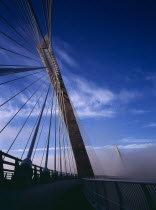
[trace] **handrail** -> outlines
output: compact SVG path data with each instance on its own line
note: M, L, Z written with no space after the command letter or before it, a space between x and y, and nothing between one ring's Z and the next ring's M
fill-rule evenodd
M0 151L0 184L4 184L9 182L9 183L13 182L16 176L16 170L18 170L19 165L22 160L18 158L6 153L2 151ZM77 177L77 175L58 171L50 170L49 168L48 173L48 181L53 181L62 179L75 178ZM44 168L40 166L33 164L32 165L32 182L35 183L40 183L42 178L42 182L44 177L45 180L44 173ZM5 159L6 157L11 159L13 161L10 161ZM8 167L5 167L6 166Z
M119 210L123 209L128 210L155 210L156 208L156 182L150 181L141 181L135 180L105 179L92 179L94 178L88 179L84 178L83 180L84 184L84 192L89 202L93 205L95 209L99 209L112 210L114 209Z
M117 179L112 178L108 179L110 178L99 178L101 179L95 178L82 178L85 180L100 181L113 182L128 183L132 183L136 184L134 183L138 184L136 183L140 184L138 183L142 184L140 183L147 184L156 184L156 181L152 180L132 180L134 179L130 180L129 179L125 179L121 178L123 179L117 178L119 179L115 178Z

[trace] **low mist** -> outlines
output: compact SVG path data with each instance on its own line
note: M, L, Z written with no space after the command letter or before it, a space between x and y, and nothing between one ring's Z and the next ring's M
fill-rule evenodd
M156 179L156 145L154 144L142 144L138 145L134 144L135 145L122 146L124 145L114 146L109 146L111 145L100 147L95 147L94 149L95 153L94 155L93 149L87 151L91 160L93 169L95 174L97 177L118 178L128 179L139 180L146 180L155 181Z

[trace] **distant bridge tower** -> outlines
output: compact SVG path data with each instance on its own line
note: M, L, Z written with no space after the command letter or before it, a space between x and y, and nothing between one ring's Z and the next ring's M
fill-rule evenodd
M78 174L79 176L84 177L93 177L94 175L90 161L83 141L77 121L75 116L74 111L65 86L58 66L53 50L52 50L50 41L47 36L46 36L43 41L39 44L37 48L42 60L44 64L47 68L47 71L50 78L56 94L59 106L63 115L65 124L68 131L70 140L74 155L76 163Z

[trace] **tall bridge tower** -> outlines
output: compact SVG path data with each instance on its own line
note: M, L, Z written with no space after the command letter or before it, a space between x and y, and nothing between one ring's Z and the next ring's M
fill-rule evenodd
M56 94L59 106L63 115L65 124L68 131L69 136L74 155L76 163L78 174L81 177L93 177L94 175L92 167L86 150L80 130L74 112L69 96L62 78L61 73L51 46L50 41L47 35L41 42L38 46L37 48L41 58L44 64L47 68L46 69L50 78Z

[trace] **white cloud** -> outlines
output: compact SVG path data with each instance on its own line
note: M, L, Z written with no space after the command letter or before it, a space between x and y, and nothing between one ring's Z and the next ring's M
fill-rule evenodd
M111 101L113 101L115 97L113 93L109 90L99 87L93 83L88 81L81 77L74 75L74 76L69 78L65 77L66 82L68 87L70 97L79 116L82 117L112 117L115 115L115 111L111 109ZM74 86L74 91L73 89Z
M54 48L56 54L57 60L60 62L58 63L62 65L62 63L66 65L66 64L71 67L77 67L78 65L78 64L75 59L74 60L72 53L73 55L73 52L71 48L66 42L62 41L60 42L62 43L58 42L57 43Z
M96 111L92 110L90 110L86 108L87 109L79 110L78 113L80 117L82 117L86 118L99 117L109 117L107 118L111 117L114 117L116 114L116 112L112 110L106 109Z
M144 125L143 128L150 127L156 127L156 123L151 123Z
M141 96L141 94L137 91L131 91L125 90L121 90L119 94L117 96L120 101L124 103L129 103L131 100L136 99L136 98Z
M127 137L120 140L123 142L131 142L129 143L134 142L147 142L145 143L149 142L152 142L156 140L147 139L143 138L144 139L140 138Z
M147 110L136 109L133 109L130 111L134 114L142 114L150 112Z
M148 74L145 79L151 81L155 82L156 80L156 74L154 73L148 73Z
M95 103L96 100L96 106L100 105L101 104L107 104L114 99L115 96L113 92L107 89L102 88L90 81L88 81L85 79L81 77L79 77L75 75L74 76L74 82L76 82L77 86L81 92L85 93L86 94L90 95L90 94L94 96L94 100L93 97L91 101L93 103Z
M119 105L124 104L129 102L133 99L134 100L139 94L136 92L134 92L126 90L122 90L118 93L116 93L107 88L104 88L91 81L89 81L84 78L74 74L70 75L66 74L66 76L64 76L65 83L69 92L70 97L79 116L83 118L104 117L114 117L116 116L118 111L120 111L116 109L121 107Z
M141 144L134 144L120 145L122 144L117 145L119 149L139 149L150 148L151 147L156 146L156 143L143 143ZM107 149L105 150L111 149L115 149L115 145L105 145L103 146L95 146L94 149L96 150Z
M156 143L151 143L151 141L149 141L145 139L136 139L136 140L138 143L126 144L127 145L123 144L113 145L95 146L92 148L95 150L104 150L102 149L109 151L109 150L113 150L116 151L116 146L120 149L125 149L125 150L129 149L127 150L132 149L140 149L149 148L156 147ZM86 147L87 150L93 147L87 146ZM131 142L127 141L125 142L129 143ZM154 141L153 142L156 142L156 140ZM134 142L136 141L131 141ZM138 142L142 142L140 143Z
M70 149L69 145L68 147L66 146L64 147L56 147L56 150L60 150L61 148L61 150L68 149L66 150ZM15 152L23 152L24 150L24 149L18 148L20 149L13 149L10 151ZM38 151L43 151L46 149L42 147L40 148L33 149L34 152L35 150ZM51 151L55 150L55 147L49 147L49 151ZM28 151L30 149L26 149L25 151Z
M125 149L142 149L154 146L156 146L156 144L152 143L145 143L143 144L136 144L122 145L118 145L118 148Z

